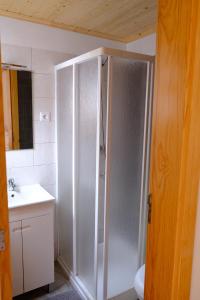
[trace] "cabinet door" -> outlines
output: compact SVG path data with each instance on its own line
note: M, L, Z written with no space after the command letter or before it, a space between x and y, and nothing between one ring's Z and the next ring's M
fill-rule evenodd
M22 225L20 220L16 222L11 222L10 225L10 236L11 250L12 270L12 280L13 292L13 296L16 296L23 293L23 272L22 251L22 233L21 229Z
M23 251L24 277L24 292L26 292L34 289L48 284L54 281L54 253L53 230L53 219L51 215L45 215L43 216L35 217L30 219L22 220Z

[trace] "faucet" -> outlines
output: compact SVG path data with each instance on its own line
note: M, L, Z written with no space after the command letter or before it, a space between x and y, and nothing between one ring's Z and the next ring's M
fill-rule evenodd
M15 185L16 187L14 180L14 178L9 178L8 181L8 190L10 191L14 191L15 189Z

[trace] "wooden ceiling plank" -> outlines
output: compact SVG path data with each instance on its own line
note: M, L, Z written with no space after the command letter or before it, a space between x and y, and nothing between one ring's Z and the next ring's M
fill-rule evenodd
M54 7L52 11L50 13L48 17L48 20L57 23L61 23L68 24L72 25L77 22L76 19L79 15L80 17L80 10L82 15L83 11L84 13L83 7L84 9L84 2L85 0L82 1L78 0L55 0L53 1L60 2L56 4L58 5L54 5ZM95 0L94 3L96 2ZM60 22L59 20L60 18Z
M20 0L16 1L10 0L6 1L2 0L0 4L0 14L6 16L37 23L90 35L122 42L129 42L136 38L147 35L150 32L155 31L156 9L156 4L155 0L73 0L50 0L42 2L39 0Z
M81 21L84 17L85 16L90 16L93 11L102 4L105 0L94 0L96 1L86 0L81 1L79 0L73 0L73 2L64 9L63 10L53 21L60 23L68 23L68 24L80 26L81 22Z
M101 6L97 6L95 9L91 9L91 11L82 13L81 17L76 22L79 27L90 28L91 30L100 31L104 29L108 31L115 29L117 25L118 26L125 24L130 26L130 22L133 23L134 19L143 14L146 14L145 5L141 6L141 3L135 3L135 1L123 0L125 1L109 1L110 6L103 5L104 1L101 2ZM56 22L65 21L62 19L58 18ZM155 5L154 1L151 0L150 3L153 3L153 7ZM149 4L149 10L152 8ZM150 2L146 0L147 4ZM62 16L65 18L65 15ZM129 5L125 4L129 3Z
M96 21L97 23L100 18L100 24L101 26L103 22L109 18L109 20L116 16L117 13L121 14L123 3L127 3L127 0L115 1L112 0L108 1L95 1L93 2L97 4L95 6L91 7L90 6L89 4L90 0L89 0L87 6L91 8L88 10L82 10L85 12L80 15L80 12L79 15L79 20L75 21L78 22L80 26L91 26L92 23L94 27Z
M136 35L140 36L141 28L148 20L149 25L148 31L152 32L152 28L155 28L155 19L156 1L143 1L143 5L141 8L141 1L132 1L130 6L126 5L126 3L131 1L123 0L125 1L119 1L108 1L111 6L107 6L103 5L103 1L101 1L101 5L96 5L95 12L92 8L89 16L89 10L85 11L80 21L76 21L79 28L87 28L91 31L104 33L107 35L108 31L113 37L118 36L119 40L124 39L124 32L129 36ZM56 21L60 21L63 19L57 18ZM65 15L62 16L65 18ZM142 20L140 20L142 16ZM108 22L104 21L108 20ZM115 3L115 5L112 4Z
M152 25L151 27L143 31L141 31L131 35L124 38L124 43L129 43L144 37L154 33L156 32L156 25Z
M2 8L0 9L9 10L12 5L14 1L15 0L1 0L0 6Z
M141 10L141 14L139 15L135 15L127 14L125 19L122 15L122 17L114 20L112 20L108 23L104 24L101 29L101 32L108 32L106 31L112 32L113 35L129 35L133 34L135 30L142 30L142 28L148 26L149 22L151 25L155 23L155 16L156 18L155 10L152 9L151 11L149 10L145 11ZM98 28L95 29L98 30Z
M111 35L109 33L107 34L106 35L101 33L92 31L85 29L69 25L56 23L45 20L27 16L22 15L17 13L13 13L5 11L2 12L0 8L0 15L16 19L30 22L38 24L46 25L48 26L66 30L76 32L93 36L108 39L124 43L126 41L124 40L119 38Z

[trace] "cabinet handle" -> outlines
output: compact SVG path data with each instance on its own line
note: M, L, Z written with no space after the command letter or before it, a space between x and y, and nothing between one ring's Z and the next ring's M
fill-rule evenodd
M18 228L15 228L11 231L16 232L21 231L21 227L16 227Z
M29 225L25 225L27 226L23 226L22 229L23 231L27 229L30 229L32 227Z

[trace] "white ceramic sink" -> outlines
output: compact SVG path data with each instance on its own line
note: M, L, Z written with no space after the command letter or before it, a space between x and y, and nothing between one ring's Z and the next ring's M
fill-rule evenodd
M13 191L8 191L8 202L11 203L12 202L13 203L15 201L19 202L21 198L19 192Z
M35 185L30 185L20 186L15 189L15 191L8 191L8 207L10 208L14 208L22 206L30 205L54 200L54 197L51 195L43 188L38 184L33 184Z

